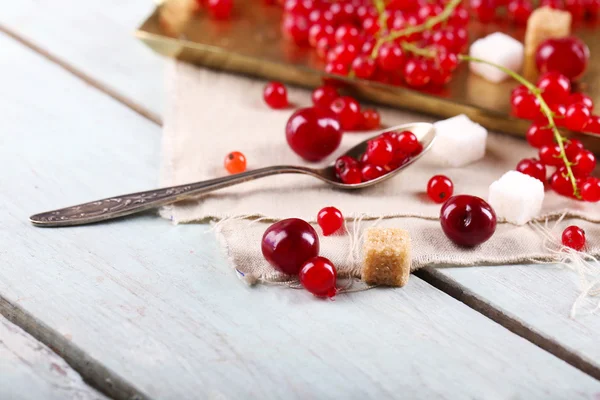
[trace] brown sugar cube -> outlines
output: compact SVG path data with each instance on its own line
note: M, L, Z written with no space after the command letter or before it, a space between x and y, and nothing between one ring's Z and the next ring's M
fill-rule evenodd
M198 9L198 4L196 0L165 0L160 7L159 14L159 24L164 33L169 36L176 37L180 35L184 30L187 24Z
M407 282L409 278L411 266L411 241L409 233L405 230L394 228L370 228L366 230L363 246L363 253L364 261L362 269L362 280L370 284L386 285L391 286L404 286Z
M535 54L539 45L548 38L560 38L568 36L570 33L572 16L568 11L556 10L545 6L535 10L528 19L524 44L524 75L530 79L536 76Z

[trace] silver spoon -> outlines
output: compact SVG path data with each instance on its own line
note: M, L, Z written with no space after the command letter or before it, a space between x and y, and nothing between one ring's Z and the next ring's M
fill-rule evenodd
M400 167L376 179L358 184L344 184L337 180L333 164L321 169L316 169L300 166L274 166L257 169L225 177L207 180L199 182L112 197L78 205L37 214L30 217L31 224L42 227L53 227L82 225L112 219L155 208L241 183L268 176L287 173L297 173L309 175L319 179L332 186L342 189L360 189L380 183L391 178L423 156L431 147L435 138L435 131L433 125L428 123L414 123L393 127L377 132L377 136L384 132L409 130L419 138L424 150L408 162ZM367 142L372 137L355 146L345 153L357 159L366 151Z

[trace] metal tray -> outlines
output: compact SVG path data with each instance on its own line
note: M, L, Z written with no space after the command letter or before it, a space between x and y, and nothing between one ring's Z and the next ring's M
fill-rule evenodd
M323 63L311 48L301 48L285 40L280 33L281 8L250 0L238 0L236 4L235 13L229 21L213 21L201 13L188 23L179 38L172 38L162 32L158 20L158 8L138 29L136 36L157 52L164 55L211 68L285 82L291 84L310 88L320 86L324 77L333 77L323 72ZM523 137L530 122L510 116L510 91L517 85L512 79L495 85L469 72L467 65L461 65L447 86L439 89L414 90L406 87L388 85L357 79L335 77L351 93L359 98L373 102L443 117L450 117L462 113L490 129ZM574 33L588 44L592 57L585 75L579 85L594 99L597 113L600 107L600 29L598 25L587 24L575 27ZM495 31L503 31L520 40L524 37L524 29L508 25L492 24L483 25L473 21L470 25L470 39L474 40ZM579 138L594 152L600 153L600 135L578 134Z

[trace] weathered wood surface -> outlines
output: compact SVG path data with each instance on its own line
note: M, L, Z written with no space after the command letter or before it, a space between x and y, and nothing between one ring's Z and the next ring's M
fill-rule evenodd
M202 225L173 226L151 214L113 223L65 229L42 229L31 227L25 218L33 212L154 185L157 174L159 127L4 36L0 36L0 84L3 88L0 108L5 125L0 132L0 252L3 262L0 272L0 294L34 315L150 396L163 399L208 398L339 398L374 398L400 396L407 398L589 398L600 392L600 383L414 277L404 289L379 289L339 297L335 302L317 301L305 292L275 287L246 288L226 266L213 235Z
M164 60L140 43L134 36L135 29L154 8L154 2L150 0L114 0L92 1L62 0L24 0L12 1L6 0L0 4L0 26L16 33L50 55L54 56L98 83L104 88L121 94L135 106L148 111L147 115L160 115L163 108L163 78Z
M0 315L0 399L7 400L35 400L39 399L52 400L101 400L107 398L85 384L79 374L70 367L65 361L44 345Z

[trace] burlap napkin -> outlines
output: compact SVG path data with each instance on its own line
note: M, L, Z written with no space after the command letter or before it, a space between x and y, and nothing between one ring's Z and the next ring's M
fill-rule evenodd
M455 194L465 193L487 198L488 185L514 167L520 159L534 156L536 152L523 141L498 134L489 134L485 159L463 168L445 168L438 166L432 157L427 156L391 180L368 189L350 192L335 190L312 177L292 175L274 176L222 190L193 201L189 201L164 208L160 214L176 223L190 222L211 219L221 221L214 226L234 266L249 280L283 278L267 265L260 252L261 236L271 221L295 216L314 223L318 211L325 206L334 206L340 209L347 219L347 233L321 239L322 255L331 258L342 275L360 276L360 236L365 226L372 225L400 227L409 230L413 240L413 269L428 265L470 265L518 263L554 259L539 232L533 227L500 223L493 238L477 248L468 250L456 247L442 232L438 220L440 206L426 199L424 192L428 179L435 174L445 174L455 182ZM278 111L270 110L262 100L263 81L203 69L174 61L167 72L168 98L165 117L161 182L163 186L181 184L225 175L223 160L226 154L234 150L242 151L248 159L248 169L281 164L315 165L305 163L291 151L285 140L284 126L294 108ZM588 239L587 251L591 254L600 253L600 207L596 204L577 202L556 195L548 190L539 220L554 219L567 212L567 218L556 227L557 234L569 224L577 224L586 230ZM379 107L383 122L387 127L416 121L434 121L430 117ZM325 162L330 162L351 146L369 137L373 133L346 133L338 151ZM310 106L310 91L289 88L289 100L297 107Z

